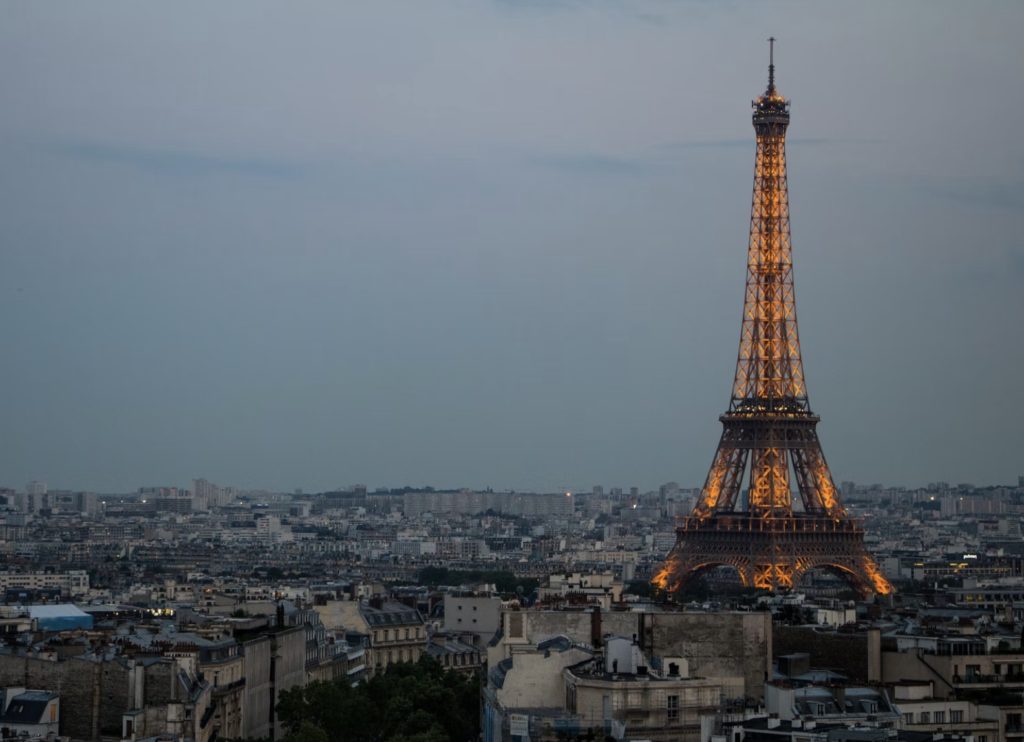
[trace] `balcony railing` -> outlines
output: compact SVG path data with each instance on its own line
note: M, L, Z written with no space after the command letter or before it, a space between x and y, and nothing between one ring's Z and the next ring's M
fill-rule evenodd
M954 676L953 680L954 684L1024 684L1024 673L990 674L979 674L975 673L964 677Z

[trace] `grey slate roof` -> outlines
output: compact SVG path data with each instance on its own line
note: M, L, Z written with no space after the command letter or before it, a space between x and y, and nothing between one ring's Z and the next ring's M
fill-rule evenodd
M21 724L38 724L44 722L43 715L49 702L53 699L57 698L57 694L44 691L26 691L14 697L9 704L7 709L0 717L0 723Z

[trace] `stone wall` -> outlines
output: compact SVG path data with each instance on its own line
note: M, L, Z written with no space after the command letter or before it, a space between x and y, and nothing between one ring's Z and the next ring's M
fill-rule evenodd
M770 613L694 613L662 613L646 614L648 636L641 646L657 656L678 656L687 659L691 676L710 677L741 676L744 680L744 693L747 698L762 699L764 683L771 670L773 651L772 622Z
M129 675L129 660L119 659L92 664L99 679L99 687L94 691L100 700L96 713L98 720L99 731L102 735L121 736L123 714L134 707L133 697ZM169 661L160 661L165 666L174 664Z
M272 652L270 636L263 636L243 643L245 688L242 706L242 738L269 738L271 733L270 723L270 708L272 703L271 660Z
M144 666L144 684L144 706L159 705L164 706L173 702L181 700L184 693L177 680L177 664L168 660L162 660Z
M275 656L274 677L274 699L275 709L282 693L292 688L304 685L306 680L305 667L306 645L305 627L299 626L279 632L273 636ZM275 713L274 737L279 740L283 735L283 729Z
M58 661L29 656L0 654L0 686L12 685L55 692L60 695L60 734L79 740L98 740L101 735L121 738L123 714L135 708L130 661L123 658L99 661L74 657ZM169 659L157 659L144 667L144 704L167 704L175 691L175 662Z
M810 664L813 669L828 669L846 676L852 680L863 682L868 681L868 640L866 634L852 634L817 631L809 627L777 625L774 630L774 648L776 656L800 652L810 653Z
M691 675L701 677L743 677L745 696L759 700L763 698L763 685L771 668L773 648L770 614L759 612L639 612L619 611L603 612L595 616L592 611L542 611L522 611L524 629L517 641L517 633L509 624L513 612L505 611L504 641L509 645L520 643L534 645L552 636L565 635L577 642L590 644L608 635L635 638L646 655L660 657L682 657L688 660Z
M60 734L83 740L97 740L100 734L121 735L121 714L128 710L129 688L127 665L117 661L99 662L75 658L62 661L55 661L26 656L0 655L0 685L19 685L27 688L47 690L60 694Z

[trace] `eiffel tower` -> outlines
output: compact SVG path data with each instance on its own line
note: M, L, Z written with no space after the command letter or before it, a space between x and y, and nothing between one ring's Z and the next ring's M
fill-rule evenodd
M744 585L770 590L791 589L809 569L827 569L842 577L863 595L892 593L892 588L865 547L863 527L844 510L815 432L819 417L810 410L804 378L795 306L785 150L790 105L774 85L774 42L771 38L768 89L752 103L756 153L742 329L732 395L728 411L720 417L724 429L711 467L693 511L677 525L677 541L653 582L662 589L675 590L706 570L723 565L736 568ZM749 469L749 487L741 492L744 475ZM800 496L795 503L793 484Z

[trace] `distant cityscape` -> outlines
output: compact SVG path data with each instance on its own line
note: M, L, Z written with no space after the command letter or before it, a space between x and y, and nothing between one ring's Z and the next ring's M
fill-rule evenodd
M1007 739L1024 710L1024 649L1018 627L1024 617L1024 481L988 488L939 482L915 489L843 483L843 498L853 517L863 518L871 550L897 590L896 599L863 603L828 572L816 572L792 593L773 597L743 589L734 573L724 567L667 606L648 581L675 541L675 518L691 511L700 490L667 483L654 491L614 487L555 493L348 488L321 493L250 491L196 479L187 487L147 486L125 496L50 489L42 481L0 490L0 584L5 602L0 612L0 686L35 699L40 710L59 698L59 710L47 723L8 728L47 730L76 739L253 739L286 737L287 729L271 711L286 691L320 680L357 683L427 655L453 671L472 674L489 667L482 691L492 740L511 724L548 732L604 724L600 697L621 688L625 705L638 703L629 728L659 739L702 739L699 718L756 720L759 708L799 737L801 732L774 696L791 684L763 685L764 667L802 668L801 692L840 693L841 682L871 681L875 713L854 712L885 729L987 731L987 742ZM830 640L880 651L883 659L815 653ZM638 679L665 678L667 691L630 700ZM570 667L577 713L564 693L541 693L544 682L561 684ZM761 639L714 649L720 627ZM808 716L848 723L851 712L841 704ZM578 713L583 703L596 704L591 723ZM601 660L597 651L607 635L625 637L608 643ZM620 661L618 673L590 664ZM914 712L901 702L898 694L912 694ZM797 625L817 642L802 645ZM984 698L962 694L962 689L984 691Z

